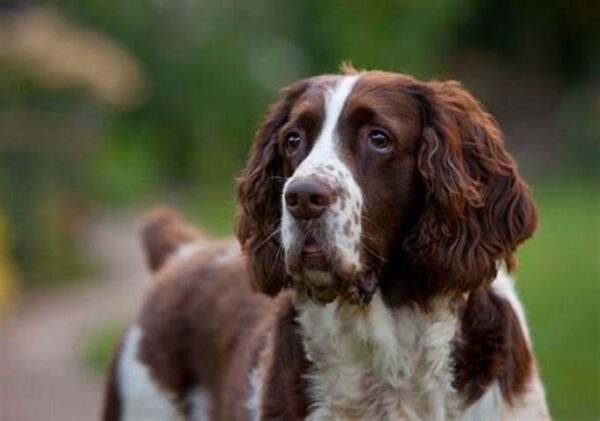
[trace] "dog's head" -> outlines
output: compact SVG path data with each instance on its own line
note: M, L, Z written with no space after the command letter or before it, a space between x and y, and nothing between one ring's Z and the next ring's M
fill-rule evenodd
M247 167L239 179L238 196L241 205L237 223L237 234L247 256L252 280L257 289L272 296L289 284L302 289L314 299L324 303L342 297L352 302L367 301L378 286L383 289L385 299L392 302L425 298L440 292L465 292L490 282L495 276L500 262L504 260L509 270L513 268L515 247L531 235L536 225L536 212L528 187L519 175L514 161L506 151L496 122L462 86L455 82L421 82L404 75L381 72L357 72L349 70L342 75L325 75L301 81L285 88L258 131Z

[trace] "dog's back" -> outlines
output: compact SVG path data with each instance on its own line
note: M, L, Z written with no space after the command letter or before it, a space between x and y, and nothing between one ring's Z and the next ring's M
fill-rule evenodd
M187 225L173 212L162 210L152 213L144 222L142 228L143 247L150 267L154 272L154 280L138 318L128 329L114 355L107 381L103 419L108 420L204 418L209 411L215 419L244 418L245 407L239 404L239 394L247 394L247 376L242 368L249 366L257 357L261 332L272 324L263 320L264 329L247 329L259 322L262 315L271 313L264 308L273 304L269 300L251 291L246 273L245 264L237 243L233 240L212 241L206 238L197 230ZM216 413L225 410L228 414Z

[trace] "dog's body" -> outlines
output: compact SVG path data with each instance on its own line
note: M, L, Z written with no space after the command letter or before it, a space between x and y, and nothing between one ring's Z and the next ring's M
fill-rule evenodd
M389 310L377 293L367 309L355 308L336 302L321 306L310 301L294 302L291 292L271 300L251 290L245 263L236 242L210 242L206 239L180 243L161 269L139 318L124 337L110 387L115 398L105 410L108 419L141 420L186 419L303 419L310 413L314 419L375 419L547 419L543 390L535 371L527 378L526 391L510 406L503 397L499 382L511 382L504 375L494 380L484 394L465 411L461 409L464 397L454 386L456 333L466 321L458 319L445 302L436 302L432 311L424 312L417 308ZM522 311L509 278L502 273L488 292L509 305L513 319L527 336ZM305 342L314 363L306 358L303 338L311 338ZM317 362L328 369L321 372L314 366Z
M503 259L511 270L513 249L533 232L536 222L534 205L509 156L504 151L499 132L491 119L459 85L425 84L403 76L377 72L347 74L305 80L289 88L259 130L248 167L239 182L238 197L242 205L236 230L245 256L234 241L209 241L171 213L153 215L144 228L146 253L157 277L136 324L128 330L116 355L108 383L105 419L400 419L548 419L547 409L523 313L510 278L497 265Z

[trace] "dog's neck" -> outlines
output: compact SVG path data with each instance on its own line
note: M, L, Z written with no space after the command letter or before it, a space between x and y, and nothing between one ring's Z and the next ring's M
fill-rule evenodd
M450 299L442 297L433 300L427 311L417 306L409 306L393 309L385 305L378 291L370 303L364 306L351 305L338 300L326 305L318 304L297 293L294 301L304 343L313 367L308 376L310 398L315 404L311 415L317 418L333 415L376 418L384 414L396 414L400 417L409 417L413 414L430 414L432 419L443 418L452 415L458 405L453 385L453 345L458 329L458 320Z

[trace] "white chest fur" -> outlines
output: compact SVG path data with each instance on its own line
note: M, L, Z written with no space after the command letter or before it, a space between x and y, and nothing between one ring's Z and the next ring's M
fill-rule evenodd
M327 419L425 419L432 420L454 418L458 410L458 397L452 386L452 343L457 331L457 319L452 312L447 300L441 299L435 302L431 312L424 312L417 308L391 310L383 303L380 295L376 294L367 308L344 305L336 301L325 306L321 306L308 301L296 303L308 356L314 365L308 376L311 399L314 403L308 419L320 420Z

